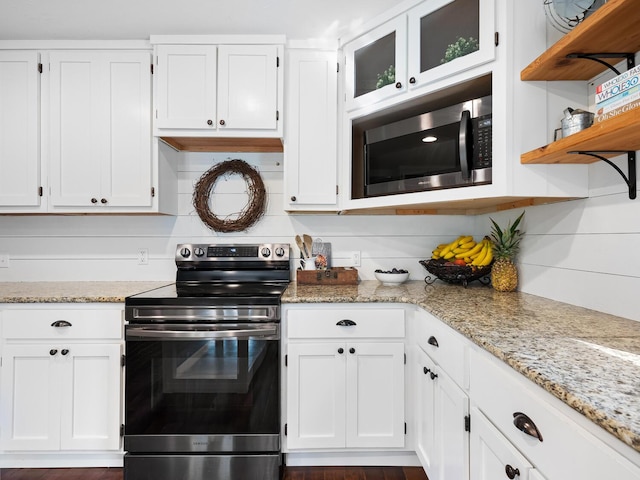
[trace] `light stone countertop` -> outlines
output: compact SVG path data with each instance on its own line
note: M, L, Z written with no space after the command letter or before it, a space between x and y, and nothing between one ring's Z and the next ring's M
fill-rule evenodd
M375 281L363 281L354 286L314 286L290 284L282 299L283 303L404 303L418 305L444 322L636 450L640 452L640 322L614 316L523 293L499 293L474 281L466 288L437 281L432 286L420 281L411 281L397 287L386 287ZM0 303L123 303L126 296L166 285L173 282L0 282Z

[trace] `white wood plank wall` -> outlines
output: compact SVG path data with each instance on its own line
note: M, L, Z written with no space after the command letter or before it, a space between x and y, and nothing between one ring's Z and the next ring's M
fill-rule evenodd
M375 268L406 268L414 280L422 280L426 273L417 260L429 257L433 246L467 232L479 237L490 232L489 216L502 224L514 219L521 209L474 217L454 216L388 216L288 215L283 210L282 154L184 154L179 167L180 212L178 216L0 216L0 254L10 254L10 268L0 268L0 281L131 280L174 280L175 270L173 255L176 244L184 242L222 243L289 242L297 255L294 234L306 233L332 243L335 265L350 265L350 251L360 251L362 263L359 269L361 279L372 279ZM526 233L520 258L521 290L530 293L640 321L640 255L640 200L629 200L624 185L612 168L600 162L590 166L591 196L587 199L528 208L523 227ZM235 234L214 233L202 224L191 203L193 185L212 164L230 158L242 158L259 169L269 192L266 215L248 231ZM216 186L216 214L233 212L243 205L247 195L235 193L242 191L242 179L234 176ZM149 249L149 265L137 265L137 252L141 248ZM626 162L620 159L620 167L626 172Z

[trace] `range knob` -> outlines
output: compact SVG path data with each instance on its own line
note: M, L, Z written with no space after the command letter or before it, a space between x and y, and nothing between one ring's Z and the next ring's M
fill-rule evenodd
M182 257L187 258L189 257L191 253L189 249L185 247L180 250L180 253Z
M276 247L275 251L275 255L278 257L283 257L285 254L285 249L282 247Z
M271 251L270 248L266 247L263 247L261 250L261 255L266 258L267 258L271 255Z
M197 248L194 248L194 252L195 256L200 257L202 257L204 254L205 253L203 249L199 247L195 247Z

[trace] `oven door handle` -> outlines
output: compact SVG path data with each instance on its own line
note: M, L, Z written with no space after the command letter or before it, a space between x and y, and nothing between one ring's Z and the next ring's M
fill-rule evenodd
M183 339L187 340L192 339L237 339L260 338L279 338L279 330L277 325L273 326L260 326L237 329L223 328L198 329L188 328L184 329L174 326L171 327L151 328L147 326L126 326L126 339L171 339L178 340Z

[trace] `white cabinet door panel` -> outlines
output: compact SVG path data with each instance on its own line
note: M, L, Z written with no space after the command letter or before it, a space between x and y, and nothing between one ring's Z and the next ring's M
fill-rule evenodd
M404 343L348 343L346 347L347 363L347 418L347 446L352 447L404 447Z
M287 390L287 445L289 449L318 448L341 448L345 446L345 373L346 357L343 343L294 344L288 345ZM341 347L344 353L338 352Z
M2 450L58 450L60 442L59 438L60 380L61 359L59 353L52 356L49 345L6 345L3 349L0 406L1 431L0 436Z
M244 129L263 130L275 130L277 126L277 110L278 100L277 96L278 72L278 47L274 45L221 45L219 49L218 76L218 110L219 116L218 129L223 130Z
M35 207L40 204L39 188L40 184L40 170L39 105L40 73L38 72L39 56L38 52L4 51L0 53L0 206L12 206Z
M337 199L337 61L335 52L323 52L296 50L289 52L287 64L288 71L287 82L287 123L285 139L285 169L286 183L285 208L308 208L312 206L336 206Z
M152 182L151 161L151 97L150 56L146 53L123 53L105 63L108 78L109 124L104 127L110 132L108 149L109 157L103 164L101 178L102 182L101 191L103 197L108 198L110 206L151 206L152 199L149 189Z
M216 112L216 75L217 47L213 45L159 45L157 49L156 113L155 128L197 129L215 129L217 125Z
M61 384L61 448L71 450L114 450L119 448L120 406L120 345L108 344L97 344L93 345L70 345L65 359L66 367Z

